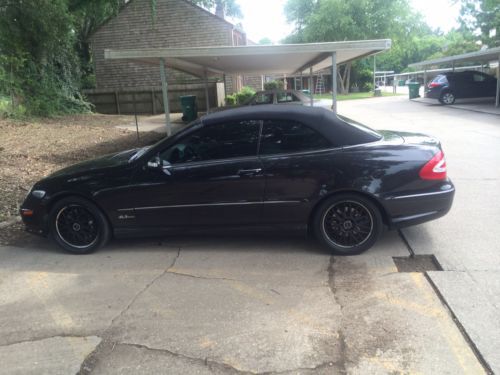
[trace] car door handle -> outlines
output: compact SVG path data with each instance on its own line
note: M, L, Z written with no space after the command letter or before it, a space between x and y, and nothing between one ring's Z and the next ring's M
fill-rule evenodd
M253 169L242 169L238 171L238 175L243 176L252 176L257 174L261 172L262 170L262 168L257 168Z

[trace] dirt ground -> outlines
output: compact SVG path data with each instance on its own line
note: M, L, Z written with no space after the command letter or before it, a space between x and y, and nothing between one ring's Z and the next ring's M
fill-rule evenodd
M160 139L162 135L153 132L141 133L139 141L135 132L115 128L116 125L126 125L134 122L133 116L124 116L92 114L68 116L52 119L44 119L28 121L17 121L5 119L0 120L0 244L10 244L22 241L23 235L22 224L18 222L12 223L17 220L19 207L32 185L38 180L57 170L80 161L123 150L150 144Z

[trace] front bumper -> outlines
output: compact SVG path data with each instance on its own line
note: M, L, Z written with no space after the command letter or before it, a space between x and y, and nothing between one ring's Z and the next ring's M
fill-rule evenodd
M451 208L454 199L455 189L451 181L447 180L439 188L428 191L409 194L395 195L385 198L383 204L388 214L388 225L390 229L396 229L419 224L439 218L447 214Z
M20 215L25 226L25 228L28 232L44 236L48 236L47 235L49 231L48 226L48 209L47 205L48 201L45 199L39 199L29 194L21 206L20 211Z

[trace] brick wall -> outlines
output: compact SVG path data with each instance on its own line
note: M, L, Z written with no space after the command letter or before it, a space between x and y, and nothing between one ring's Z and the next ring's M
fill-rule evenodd
M104 59L104 49L162 48L175 47L190 47L218 45L231 45L233 36L233 25L202 9L191 4L184 0L157 0L156 20L153 26L152 21L150 0L133 0L123 8L117 16L113 18L100 28L90 39L95 65L96 80L98 89L130 89L135 87L154 86L161 86L159 67L135 62ZM172 84L181 84L200 79L187 74L167 69L168 81Z

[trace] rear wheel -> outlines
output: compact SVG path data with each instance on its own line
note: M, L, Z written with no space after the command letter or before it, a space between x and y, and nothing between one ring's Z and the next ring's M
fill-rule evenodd
M442 93L439 99L439 100L442 104L449 105L453 104L455 101L455 95L450 91L446 91Z
M367 250L374 245L380 234L383 226L381 215L378 209L369 199L353 194L342 194L331 198L325 201L316 212L313 223L315 234L319 241L331 249L333 253L341 255L352 255L359 254Z
M67 251L77 254L84 254L91 253L107 243L110 237L110 229L107 220L98 207L86 200L79 197L68 197L57 202L52 209L49 217L50 223L50 232L52 237L57 244Z

